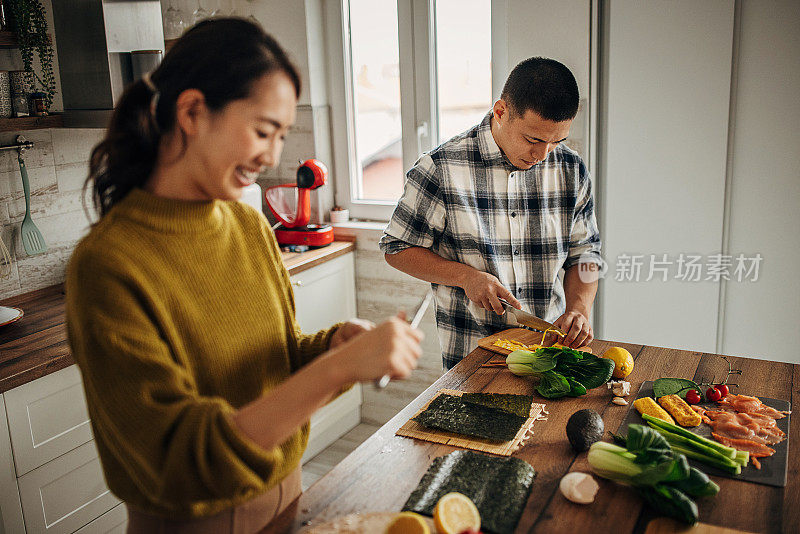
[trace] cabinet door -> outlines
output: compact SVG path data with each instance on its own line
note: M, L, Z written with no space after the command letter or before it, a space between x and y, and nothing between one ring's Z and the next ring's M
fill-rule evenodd
M72 366L13 389L5 393L10 434L13 447L17 478L91 440L92 436L87 406L84 395L78 366Z
M19 478L19 489L26 529L27 533L70 533L94 520L121 502L107 488L94 442L91 441Z
M124 504L120 504L85 526L76 531L75 534L125 534L128 520L127 514L127 510Z
M336 323L355 317L356 313L354 268L354 253L349 253L302 272L291 278L295 299L297 320L304 333L312 333L331 326Z

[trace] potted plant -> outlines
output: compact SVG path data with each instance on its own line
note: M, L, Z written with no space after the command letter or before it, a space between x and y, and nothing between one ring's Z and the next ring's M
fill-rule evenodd
M54 52L52 42L48 32L47 13L40 0L5 0L13 22L25 71L31 73L45 95L45 106L48 111L51 107L56 87L53 63ZM38 57L41 76L33 68L34 54Z

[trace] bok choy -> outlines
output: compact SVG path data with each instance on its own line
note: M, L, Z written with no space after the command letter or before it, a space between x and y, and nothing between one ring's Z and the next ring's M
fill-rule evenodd
M615 365L612 360L598 357L592 354L561 347L545 347L533 351L517 350L508 355L506 362L510 371L519 376L532 376L540 378L537 393L546 398L557 398L567 396L577 397L586 394L587 390L597 387L605 383L611 378Z
M625 447L603 442L594 443L588 452L588 460L594 472L602 477L633 486L649 505L659 512L690 524L696 523L698 518L698 509L692 498L717 495L720 487L701 471L688 465L686 456L675 451L664 437L653 429L642 425L629 424L627 438L614 437L625 441Z

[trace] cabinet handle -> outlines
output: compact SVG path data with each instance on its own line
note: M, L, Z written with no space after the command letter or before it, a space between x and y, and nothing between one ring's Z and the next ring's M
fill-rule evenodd
M299 287L303 285L302 280L292 281L292 285Z

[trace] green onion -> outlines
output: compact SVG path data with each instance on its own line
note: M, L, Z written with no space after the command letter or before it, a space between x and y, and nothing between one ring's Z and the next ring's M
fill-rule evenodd
M737 450L726 446L720 443L703 437L681 427L653 417L644 413L642 417L650 426L654 428L658 427L669 432L680 435L684 437L707 446L717 451L723 455L731 459L736 458Z
M707 456L700 453L693 449L683 447L673 444L671 446L673 451L683 454L687 457L694 459L710 466L718 468L736 475L741 474L741 465L728 458L728 462Z
M749 452L747 451L737 450L737 456L735 460L735 461L743 466L743 467L746 466L749 461Z
M701 454L723 461L727 461L733 464L737 463L734 459L704 444L683 436L681 436L653 426L653 429L663 435L671 445L678 445L683 447L690 448Z

